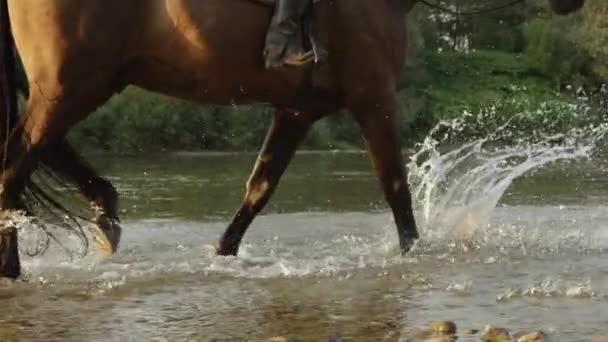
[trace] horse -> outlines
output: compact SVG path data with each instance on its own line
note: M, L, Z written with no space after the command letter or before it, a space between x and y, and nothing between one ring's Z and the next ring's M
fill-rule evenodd
M248 227L269 201L296 150L313 124L330 113L346 108L359 125L397 229L400 249L405 254L419 237L395 121L396 103L395 98L396 84L401 74L407 51L406 18L418 0L322 0L315 3L313 11L319 42L329 53L324 64L298 68L265 69L263 63L264 37L271 18L273 0L0 0L0 19L2 108L0 130L3 139L0 209L5 211L23 208L22 195L31 184L30 177L37 168L44 167L74 183L95 210L99 230L98 249L115 253L120 237L117 190L88 164L65 139L68 131L116 93L131 85L167 95L201 103L226 104L263 102L277 109L250 177L246 183L244 199L221 238L216 250L219 255L237 255L240 243ZM27 77L29 96L24 113L17 115L13 46L18 51ZM585 0L549 0L554 11L564 15L580 8Z

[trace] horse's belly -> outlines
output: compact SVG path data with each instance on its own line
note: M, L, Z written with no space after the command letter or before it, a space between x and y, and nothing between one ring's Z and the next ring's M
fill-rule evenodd
M152 90L199 101L218 103L244 102L255 101L280 102L284 99L294 96L306 77L305 71L296 69L277 71L266 71L263 66L263 53L264 39L270 16L270 9L247 1L203 0L176 0L167 2L167 6L154 16L155 22L149 24L155 29L145 31L142 39L131 53L132 57L127 67L131 82Z
M167 59L155 57L140 57L128 65L128 78L127 83L137 85L152 91L166 94L177 97L204 103L225 104L259 102L284 103L295 97L305 84L306 80L304 71L298 70L268 71L263 68L262 61L257 66L251 63L229 64L219 60L212 59L202 62L194 56L183 55L177 64L174 59Z

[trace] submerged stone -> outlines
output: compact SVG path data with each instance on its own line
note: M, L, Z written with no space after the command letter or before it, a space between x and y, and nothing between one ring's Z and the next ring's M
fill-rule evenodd
M447 335L456 334L457 330L456 324L454 322L448 321L435 321L437 322L432 322L430 325L430 330L438 334L443 335Z
M546 337L545 333L541 331L537 331L529 333L528 333L518 337L516 342L544 342Z
M485 328L480 337L480 340L484 342L508 342L512 341L509 333L506 329L492 326L488 325Z
M457 339L458 338L454 335L445 335L443 336L437 336L426 339L420 342L455 342Z
M453 342L457 340L456 334L457 328L455 323L450 321L438 321L430 323L430 324L428 329L419 330L415 330L410 332L405 340L407 342Z
M286 337L278 336L274 337L272 337L266 340L266 342L286 342L289 340Z

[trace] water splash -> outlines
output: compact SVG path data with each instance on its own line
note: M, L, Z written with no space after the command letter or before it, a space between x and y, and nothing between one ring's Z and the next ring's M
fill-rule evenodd
M469 239L488 223L497 204L514 180L532 171L557 161L588 158L608 131L608 124L591 124L590 106L569 104L545 105L535 111L523 111L510 117L501 112L504 108L494 106L481 111L476 115L466 112L452 120L441 121L418 147L408 166L410 174L409 179L415 199L422 214L421 226L425 234L435 237L443 237Z
M18 232L19 242L19 251L25 256L33 257L45 254L49 251L53 254L61 255L71 261L75 257L81 257L85 255L88 248L82 237L60 226L45 222L37 217L31 216L22 211L3 211L0 216L0 220L4 226L13 226ZM49 250L53 242L60 247L56 250Z

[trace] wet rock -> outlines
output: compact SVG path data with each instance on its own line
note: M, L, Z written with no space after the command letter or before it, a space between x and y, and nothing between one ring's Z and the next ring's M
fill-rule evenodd
M278 336L274 337L272 337L266 340L266 342L286 342L289 340L286 337Z
M455 334L457 330L456 324L452 322L448 321L437 321L431 323L428 329L418 330L414 330L410 332L405 340L407 342L453 342L457 340L457 338Z
M454 335L439 335L429 330L420 330L412 333L403 341L408 342L455 342L458 338Z
M457 339L458 338L454 335L447 335L443 336L439 336L433 337L420 342L455 342Z
M276 337L272 337L264 341L265 342L301 342L303 341L298 338L294 337L274 336ZM329 341L331 342L335 341L330 339ZM336 340L339 341L341 340Z
M519 342L544 342L546 338L546 336L544 332L540 331L537 331L529 333L519 336L516 341Z
M509 333L506 329L492 326L488 325L484 329L479 339L484 342L510 342L512 341Z
M432 322L430 325L430 330L435 333L439 335L451 335L456 334L457 330L456 324L454 322L448 321L435 321L437 322Z

